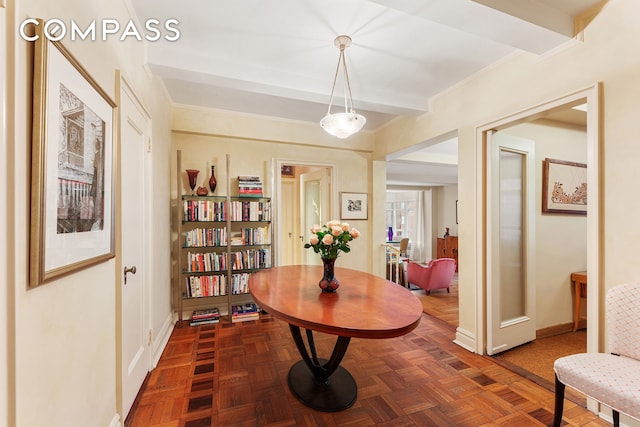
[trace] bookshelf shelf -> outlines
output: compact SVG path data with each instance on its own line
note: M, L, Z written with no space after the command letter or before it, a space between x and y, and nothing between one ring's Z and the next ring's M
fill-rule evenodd
M253 302L248 290L248 279L251 273L273 266L272 235L272 212L271 199L262 195L245 195L231 196L230 173L230 155L226 156L227 195L207 196L185 195L182 178L183 169L181 151L177 151L177 186L178 194L177 249L174 259L178 272L173 282L174 306L178 313L178 324L182 326L182 321L196 311L218 308L220 316L227 315L230 321L235 321L232 315L234 306L245 305Z

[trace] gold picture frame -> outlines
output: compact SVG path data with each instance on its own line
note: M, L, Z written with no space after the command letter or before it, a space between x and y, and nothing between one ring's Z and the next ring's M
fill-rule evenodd
M555 213L581 215L587 215L587 164L574 162L545 158L543 162L543 175L542 208L542 213Z
M115 169L114 124L116 120L116 104L61 43L48 40L43 33L44 22L40 20L35 29L37 37L34 48L33 122L31 170L30 287L38 286L60 277L115 257Z

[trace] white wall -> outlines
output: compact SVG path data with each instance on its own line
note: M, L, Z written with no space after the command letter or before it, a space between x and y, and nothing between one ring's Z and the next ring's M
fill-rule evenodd
M507 129L502 132L535 141L536 189L536 225L536 265L535 265L537 305L536 328L541 329L553 326L573 323L572 300L570 277L571 272L587 270L587 235L586 216L574 215L542 213L542 166L544 158L587 163L586 134L585 129L559 125L549 121L539 121L533 123L521 124Z
M27 291L29 255L29 198L31 127L32 42L23 41L13 30L9 35L9 42L15 49L15 60L10 59L9 64L15 72L15 104L8 107L15 115L15 120L8 126L16 132L11 144L9 162L15 165L15 172L10 178L7 200L14 200L9 213L10 226L15 232L15 246L10 248L15 257L9 269L15 273L9 284L16 297L9 303L9 312L15 309L15 321L8 326L15 331L15 344L10 343L9 351L15 359L16 386L8 392L15 397L16 426L106 426L117 422L122 416L118 411L116 358L117 354L116 307L115 293L120 277L115 271L114 259L77 272L34 289ZM170 315L169 302L169 179L167 175L170 143L168 103L159 84L148 76L143 68L144 48L140 42L111 39L105 42L67 41L62 42L111 98L115 99L115 75L117 67L121 70L152 115L154 136L153 166L157 177L152 210L156 214L150 219L154 232L153 261L153 313L149 323L156 332ZM95 19L110 18L126 23L130 18L124 1L106 2L98 0L64 0L53 2L46 0L22 0L15 3L14 29L27 17L52 18L87 23Z

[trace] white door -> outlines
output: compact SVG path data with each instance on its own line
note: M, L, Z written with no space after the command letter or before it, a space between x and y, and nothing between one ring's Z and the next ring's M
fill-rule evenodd
M487 145L489 150L487 169L490 173L488 196L488 221L487 304L487 354L492 355L533 340L536 336L534 261L535 246L534 237L535 207L534 196L535 192L534 145L532 141L503 134L489 132Z
M150 354L148 330L148 308L149 300L147 295L145 278L149 276L146 271L143 252L147 236L144 219L148 217L145 213L145 177L148 172L146 168L146 148L149 141L150 130L150 119L124 80L121 80L120 104L121 142L121 158L122 192L121 215L122 226L121 231L122 256L121 287L122 393L123 416L126 417L150 368Z
M280 236L281 250L281 258L280 265L292 265L296 264L296 252L298 236L296 213L298 204L296 194L296 180L293 178L283 178L281 182L281 202L280 206L281 218Z
M304 244L308 242L311 227L315 224L323 224L332 219L328 217L331 211L330 200L331 200L330 193L330 172L328 167L323 167L315 171L301 174L300 179L300 216L301 220L300 249L302 253L301 259L303 264L310 265L321 265L321 258L311 249L304 249Z

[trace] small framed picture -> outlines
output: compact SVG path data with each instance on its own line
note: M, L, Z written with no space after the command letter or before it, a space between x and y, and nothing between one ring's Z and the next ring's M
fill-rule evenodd
M587 215L587 164L560 160L546 158L543 163L543 170L542 213L555 213L581 215Z
M281 175L283 176L290 177L294 177L295 175L295 171L294 166L290 165L282 165L281 168Z
M340 195L340 203L341 205L340 218L345 219L366 220L368 217L368 193L352 193L342 192Z

